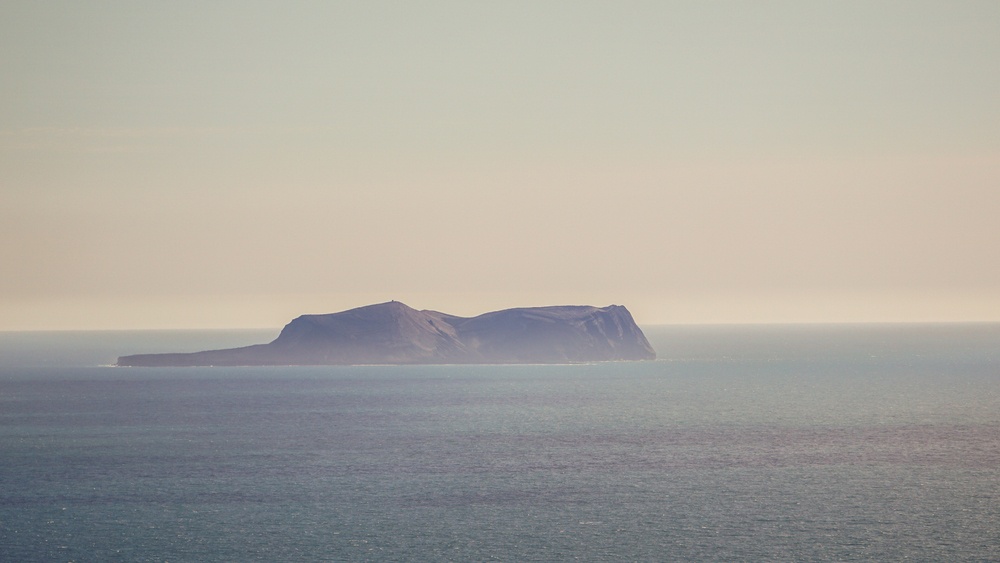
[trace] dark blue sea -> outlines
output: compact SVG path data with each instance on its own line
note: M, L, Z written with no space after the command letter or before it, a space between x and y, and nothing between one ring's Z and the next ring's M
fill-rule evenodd
M661 359L654 362L540 366L394 366L251 368L109 368L119 354L225 347L269 341L278 331L176 332L0 333L0 561L786 561L1000 561L1000 324L902 325L645 327Z

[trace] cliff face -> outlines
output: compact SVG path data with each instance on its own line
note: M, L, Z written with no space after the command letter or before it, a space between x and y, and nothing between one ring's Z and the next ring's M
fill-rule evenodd
M389 302L326 315L303 315L291 321L271 343L241 348L188 353L131 355L118 358L118 366L300 365L512 363L561 363L655 359L655 353L625 307L613 305L608 307L566 306L511 309L465 318L432 311L418 311L398 302Z

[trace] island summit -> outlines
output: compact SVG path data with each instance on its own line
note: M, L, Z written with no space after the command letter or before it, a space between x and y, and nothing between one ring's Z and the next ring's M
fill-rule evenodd
M556 306L506 309L468 318L427 310L416 310L400 302L392 301L330 314L300 316L286 325L275 340L269 343L238 348L186 353L144 354L123 356L118 359L117 366L167 367L172 366L240 366L404 364L520 364L652 360L657 356L626 307L615 305L601 308L589 306Z

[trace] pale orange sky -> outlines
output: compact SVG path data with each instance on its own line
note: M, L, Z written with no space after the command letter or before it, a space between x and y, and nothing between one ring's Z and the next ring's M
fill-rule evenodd
M237 2L3 3L0 14L0 330L280 326L298 314L330 312L389 299L466 316L504 307L552 304L626 304L640 323L771 322L1000 321L1000 4L993 2L591 2L261 3Z

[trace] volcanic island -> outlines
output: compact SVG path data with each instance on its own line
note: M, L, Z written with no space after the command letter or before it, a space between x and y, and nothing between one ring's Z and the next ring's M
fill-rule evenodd
M396 300L329 314L302 315L288 323L273 342L237 348L185 353L138 354L118 357L117 366L154 367L216 366L255 366L409 364L550 364L653 360L657 355L625 306L613 305L601 308L589 306L558 306L515 308L486 313L473 317L462 317L429 310L416 310Z

